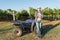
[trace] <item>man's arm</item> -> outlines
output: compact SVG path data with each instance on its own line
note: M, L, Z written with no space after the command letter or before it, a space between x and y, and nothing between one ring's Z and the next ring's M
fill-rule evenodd
M36 11L34 16L35 18L35 22L37 19L37 12Z

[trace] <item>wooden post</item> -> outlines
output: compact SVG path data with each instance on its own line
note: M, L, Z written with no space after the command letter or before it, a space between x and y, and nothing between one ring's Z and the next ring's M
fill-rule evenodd
M13 21L15 21L15 15L13 10Z

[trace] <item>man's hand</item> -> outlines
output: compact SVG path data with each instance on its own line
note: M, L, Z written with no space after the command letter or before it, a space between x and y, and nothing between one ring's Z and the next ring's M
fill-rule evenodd
M38 16L38 18L44 18L42 16Z

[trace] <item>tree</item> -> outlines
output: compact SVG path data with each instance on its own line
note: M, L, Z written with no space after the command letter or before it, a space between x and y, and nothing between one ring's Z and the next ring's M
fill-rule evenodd
M45 18L46 16L48 20L49 18L49 8L47 7L43 9L42 12L44 15Z
M52 20L53 19L53 10L51 8L48 8L48 7L45 8L42 10L43 14L48 17L48 19ZM52 16L51 15L52 15ZM52 18L51 18L52 17Z
M60 18L60 9L57 9L57 16L59 20Z
M55 18L56 21L58 11L59 10L55 9L53 11Z
M23 10L20 12L22 16L28 16L30 14L25 10Z
M16 20L18 20L21 15L21 14L22 13L18 12L14 15L16 16Z
M36 11L37 10L33 8L31 7L30 6L29 11L31 16L34 16L34 14Z
M19 13L21 13L21 19L26 20L28 18L29 14L26 10L23 10Z
M50 7L49 9L49 15L52 15L48 18L50 18L50 20L54 20L54 16L53 11Z
M7 9L8 13L10 13L13 17L13 21L15 21L15 17L16 11L15 10Z
M3 13L3 10L0 9L0 14Z

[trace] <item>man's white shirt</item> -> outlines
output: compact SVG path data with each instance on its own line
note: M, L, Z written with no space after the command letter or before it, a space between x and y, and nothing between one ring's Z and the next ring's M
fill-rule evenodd
M40 21L41 19L42 14L41 13L37 13L37 21Z

